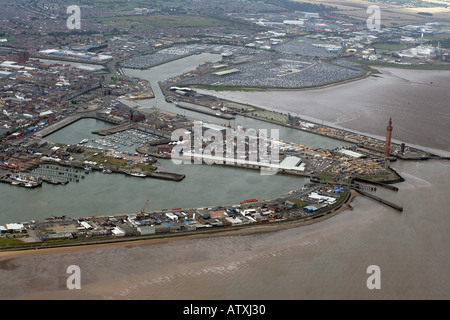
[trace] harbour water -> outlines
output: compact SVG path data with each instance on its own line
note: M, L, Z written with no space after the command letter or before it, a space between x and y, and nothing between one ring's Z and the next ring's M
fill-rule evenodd
M448 182L450 178L450 161L398 161L391 164L405 179L404 183L397 184L399 191L395 192L378 188L376 194L405 208L402 214L365 197L356 197L352 204L353 210L345 211L321 223L269 233L154 242L143 245L132 244L40 254L30 253L10 259L0 257L0 298L79 299L363 299L449 299L450 278L448 272L450 265L448 199ZM91 209L99 216L102 210L109 214L132 208L138 212L150 197L150 210L164 205L165 199L170 199L170 208L193 205L209 205L232 202L238 199L255 197L270 198L302 186L302 178L283 176L262 176L256 171L195 165L176 166L169 161L162 163L167 169L186 174L187 178L180 183L148 179L142 180L124 176L95 173L80 182L61 186L44 185L42 189L29 190L0 185L0 194L2 205L2 220L18 222L17 215L31 209L30 218L41 210L47 217L54 213L47 208L59 206L65 210L58 211L58 215L79 211L81 216L90 215ZM82 290L66 290L67 266L73 264L80 266L82 273ZM369 290L365 284L369 275L366 271L369 265L378 265L381 271L381 290ZM8 212L16 212L8 217Z
M352 211L345 211L321 223L271 233L196 239L180 239L167 242L138 245L130 243L125 246L96 248L46 254L31 254L2 261L0 271L2 282L1 298L78 299L304 299L448 299L450 280L448 273L449 259L448 179L450 179L450 163L441 161L423 162L399 162L393 166L407 179L398 185L399 192L383 191L383 197L392 192L393 201L402 202L406 210L401 213L363 197L354 198ZM72 264L80 266L82 273L82 290L66 290L66 267ZM381 271L381 290L369 290L365 284L369 276L366 271L369 265L378 265Z
M271 199L285 194L292 190L301 188L305 183L310 182L307 178L277 175L276 177L263 176L257 171L225 167L213 167L205 165L174 165L171 160L158 160L161 166L161 170L185 174L186 178L180 182L149 179L139 179L121 175L107 175L99 173L91 173L78 183L72 182L64 186L43 184L42 188L31 190L15 188L5 184L0 184L0 198L9 200L3 202L0 214L0 223L20 222L58 216L78 217L130 213L138 212L144 206L146 201L150 200L149 210L158 210L185 207L203 207L233 204L249 198ZM141 100L133 104L145 108L157 107L170 112L182 113L195 119L223 124L228 122L221 119L178 108L174 105L166 102L158 86L158 82L191 69L206 61L217 59L217 55L209 54L201 54L178 60L147 70L136 70L126 69L127 74L149 80L155 93L155 99ZM279 126L250 118L239 117L233 125L240 124L246 128L261 129L279 129L280 139L319 148L333 149L347 144L341 141ZM90 132L111 126L111 124L95 119L82 119L45 137L49 141L74 145L84 139L90 140L87 144L103 147L91 141L100 137ZM134 152L134 147L125 147L121 146L119 150Z

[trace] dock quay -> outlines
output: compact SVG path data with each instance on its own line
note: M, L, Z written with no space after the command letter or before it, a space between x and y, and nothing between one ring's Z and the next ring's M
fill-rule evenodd
M96 112L88 112L86 113L76 114L63 119L55 123L50 125L39 131L35 133L36 137L41 139L67 126L81 119L88 118L92 118L112 123L117 124L123 123L111 117L102 116Z
M35 176L25 173L19 172L21 173L13 173L4 171L0 171L0 182L9 184L15 186L30 188L34 188L39 187L42 185L42 180Z
M388 184L375 181L370 181L365 179L357 178L353 178L353 182L358 182L362 183L371 184L378 186L395 191L398 191L398 187L393 186Z
M180 174L167 172L150 172L152 173L147 173L147 177L155 178L158 179L169 180L178 181L176 182L182 181L185 177L185 175L184 174Z
M44 182L51 184L58 184L65 185L72 181L79 182L80 180L86 178L84 174L81 170L74 168L61 167L56 165L45 164L41 164L38 168L33 170L31 173L32 175L37 176Z
M128 130L134 127L133 124L120 124L118 125L113 127L97 130L93 131L92 133L93 133L103 136L109 135L124 131Z
M319 178L315 177L310 177L310 181L313 183L318 183L326 185L343 187L346 188L351 187L349 188L356 190L375 191L378 189L375 187L367 186L357 183L354 182L356 181L352 181L351 184L332 182L321 181ZM371 181L367 181L368 184Z
M381 139L355 132L342 128L336 128L325 124L303 119L297 116L274 111L267 110L246 104L239 104L245 107L246 110L238 108L234 108L234 114L278 125L311 133L346 142L356 146L362 151L373 156L382 156L384 152L384 148L385 142ZM397 159L410 160L442 159L442 157L437 156L411 146L407 146L407 150L403 155L400 151L401 147L400 143L391 142L391 162ZM206 104L205 108L208 108L208 104L214 103L219 105L236 104L236 102L224 99L217 98L209 95L197 94L195 95L195 103L198 105ZM184 95L179 95L174 98L172 94L168 92L167 86L161 86L163 92L166 97L166 101L174 103L183 108L199 112L205 112L194 108L190 109L178 104L181 98L184 101L194 101L193 99L186 98Z
M331 217L339 213L341 208L346 209L349 203L356 192L347 189L339 194L334 193L331 188L325 188L321 185L311 184L283 196L270 199L250 199L244 200L238 204L225 204L220 206L166 209L154 211L146 211L147 204L139 211L118 214L80 217L53 216L44 220L24 222L13 229L8 229L6 232L27 235L31 239L27 243L19 246L15 245L1 248L1 250L23 250L95 244L152 239L166 237L188 235L199 235L211 232L215 233L225 231L242 230L249 227L255 227L255 230L268 231L283 225L287 228L294 226L308 225ZM333 201L325 204L316 198L312 199L307 196L320 190L325 194L333 194ZM298 197L306 197L310 200L300 201Z
M42 181L43 181L55 184L66 184L70 181L78 182L82 179L85 179L85 175L89 173L90 170L103 172L110 169L110 173L125 174L129 174L128 170L95 165L89 165L89 170L86 170L86 165L82 163L70 162L62 161L58 162L54 162L50 160L46 160L40 165L42 166L31 173L34 175L42 174ZM153 178L174 181L178 182L183 180L186 176L184 174L180 174L169 172L164 172L160 171L158 172L145 172L145 176L142 178Z
M402 212L404 208L393 203L383 199L364 191L357 189L351 188L356 191L362 195L366 196L374 200L390 207L396 210Z
M223 113L219 111L217 113L215 112L204 110L199 109L182 104L179 102L174 102L175 105L180 108L186 109L192 111L201 113L216 117L229 120L235 119L236 118L232 115Z

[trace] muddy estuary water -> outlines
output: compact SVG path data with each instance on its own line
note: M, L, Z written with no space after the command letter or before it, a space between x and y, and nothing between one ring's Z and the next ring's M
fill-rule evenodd
M393 123L393 139L412 145L423 146L427 149L441 149L450 152L450 136L448 126L450 122L450 71L409 70L389 68L380 68L381 74L368 77L364 79L320 89L296 90L271 90L264 92L223 91L219 92L203 90L199 91L234 101L261 107L286 113L296 114L304 118L322 123L383 137L386 133L386 126L391 116Z
M398 161L391 164L406 180L398 184L399 192L380 189L375 194L405 207L402 214L365 197L356 197L353 202L354 210L345 211L323 222L315 224L267 233L150 242L143 244L129 243L125 245L56 250L49 252L0 253L0 299L26 298L39 299L299 299L449 299L450 237L449 199L450 161ZM262 176L257 172L216 167L191 165L176 172L187 173L187 179L180 183L163 183L146 179L145 186L130 177L98 174L102 180L89 177L85 181L64 186L43 186L54 189L53 196L30 194L36 190L20 190L1 185L2 219L9 221L25 209L38 208L54 201L68 212L73 212L85 202L92 201L97 211L109 203L120 212L127 206L139 211L148 196L156 195L154 207L163 206L165 199L172 199L168 207L180 207L186 204L225 202L258 194L262 197L276 196L303 184L306 180L293 177L279 176ZM413 120L403 103L414 102L412 98L398 97L392 103L397 106L393 115L380 107L377 118L364 122L370 114L367 110L385 104L371 101L380 98L380 93L366 91L366 96L350 86L365 86L367 82L390 85L393 78L401 77L390 69L389 74L330 88L296 93L303 109L293 109L308 116L320 118L343 125L352 123L356 129L382 135L386 117L393 117L394 137L433 148L449 149L441 141L449 141L449 132L442 127L449 112L443 101L449 101L449 92L441 98L433 100L442 117L424 115ZM428 95L427 103L437 94L434 90L444 93L446 75L432 72L422 74L432 77L433 84L425 85L423 76L404 85L421 87L422 93L415 91L417 102L424 95ZM305 107L320 102L323 96L332 97L330 91L339 92L341 87L348 97L358 97L352 104L345 103L343 99L330 98L330 102L340 108L339 116ZM81 290L66 289L67 266L77 264L81 270ZM369 265L376 265L380 268L381 289L369 290L365 284L369 275L366 271ZM409 124L416 124L417 131L405 126L405 137L401 136L402 118ZM270 95L260 98L264 93L244 93L262 101L270 102ZM33 202L35 206L21 207L25 201ZM17 207L21 208L16 215L7 215ZM295 93L285 93L286 99ZM183 189L183 184L188 185L190 190ZM397 71L404 75L409 71Z

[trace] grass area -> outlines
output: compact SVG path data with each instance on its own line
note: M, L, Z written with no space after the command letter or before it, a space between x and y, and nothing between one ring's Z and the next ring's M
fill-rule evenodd
M265 113L253 112L253 114L261 118L265 118L266 119L280 122L284 123L286 122L286 118L282 119L284 118L275 117L272 115L270 115Z
M435 63L413 64L406 64L408 65L392 63L384 62L370 61L369 64L374 67L389 67L406 69L417 70L450 70L450 63Z
M194 27L202 28L207 27L229 27L237 24L235 22L223 20L216 18L186 15L150 15L146 16L124 16L100 18L94 18L95 21L104 22L111 26L115 26L119 27L123 26L138 25L152 29L166 29L171 28Z
M98 155L94 156L95 153L91 152L90 152L86 154L88 161L94 161L98 163L99 164L103 164L111 166L123 167L127 165L127 160L121 159L117 159L113 157L109 157L104 155L105 154L98 153Z
M0 239L0 248L5 248L9 247L25 245L26 243L22 241L18 238L2 237Z
M327 182L332 182L335 176L335 174L334 174L329 171L331 168L326 168L328 169L323 170L319 176L320 181Z
M149 164L141 163L139 163L132 167L134 168L138 168L145 172L151 172L157 169L158 168L154 166Z
M361 68L365 71L369 71L373 74L380 74L380 72L373 67L383 67L396 68L416 70L450 70L450 63L441 63L443 62L429 63L429 62L421 64L403 64L393 63L382 61L375 61L361 60L353 58L349 58L348 61L354 62L359 64Z
M376 43L371 46L376 49L393 51L400 50L409 46L407 46L403 44L387 43Z
M301 208L305 206L309 205L309 203L299 200L295 199L292 199L288 200L296 204L298 208Z

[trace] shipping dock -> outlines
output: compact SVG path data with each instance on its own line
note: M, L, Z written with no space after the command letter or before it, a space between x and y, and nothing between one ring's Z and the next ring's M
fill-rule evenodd
M224 119L231 120L235 119L234 115L223 113L219 110L216 112L198 109L193 107L182 104L179 102L174 102L175 106L192 111L201 113L216 117Z

